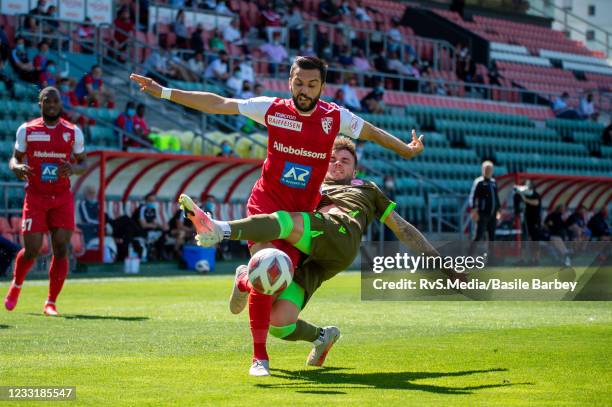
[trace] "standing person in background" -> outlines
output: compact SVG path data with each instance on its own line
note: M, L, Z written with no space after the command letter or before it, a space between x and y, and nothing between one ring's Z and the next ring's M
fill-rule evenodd
M492 161L484 161L482 164L482 175L475 179L469 197L469 201L471 208L471 215L472 219L476 224L476 232L474 241L485 240L485 231L488 235L488 241L495 241L495 234L497 223L501 216L500 210L501 208L496 182L493 177L494 167Z

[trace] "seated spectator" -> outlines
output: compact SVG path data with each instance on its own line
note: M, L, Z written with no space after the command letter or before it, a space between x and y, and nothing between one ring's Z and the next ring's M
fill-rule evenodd
M236 157L236 155L233 150L231 146L227 140L224 140L220 145L221 151L216 155L219 157Z
M129 100L126 104L124 112L120 113L115 122L115 125L125 131L121 133L124 148L131 147L139 147L141 144L136 141L128 135L136 135L135 130L135 120L136 112L135 103Z
M574 109L570 108L568 104L569 96L569 92L563 92L563 94L555 99L552 109L557 118L572 119L580 119L579 115Z
M133 120L134 126L134 131L136 135L145 140L149 140L150 129L146 121L145 116L145 104L139 103L136 108L136 115Z
M94 38L95 32L95 27L92 23L92 21L90 17L86 17L83 23L77 29L77 34L80 40L91 40Z
M215 8L215 12L220 14L232 16L236 14L230 10L227 6L225 0L218 0Z
M369 61L365 56L363 50L358 48L355 52L353 59L353 70L360 72L369 72L373 70L371 65Z
M204 59L204 55L200 52L196 52L193 57L188 60L188 66L189 70L193 76L197 78L196 81L202 78L206 69Z
M239 66L241 74L242 80L251 83L249 84L254 84L255 80L255 73L253 67L253 63L251 55L246 55L242 61Z
M98 195L96 189L93 185L90 185L85 188L85 198L79 202L77 209L79 222L78 227L82 230L84 239L86 243L91 240L97 237L99 232L99 208Z
M187 28L185 21L185 12L181 9L177 14L175 19L172 25L172 29L176 37L176 48L188 48L188 36L189 36Z
M353 58L349 47L345 45L344 44L341 48L340 54L337 59L338 64L344 68L348 69L349 68L353 65Z
M603 145L607 146L611 146L612 144L612 119L611 119L608 126L603 130L602 137L602 141Z
M364 21L368 22L373 20L372 19L368 14L367 9L368 8L363 5L363 0L357 0L355 10L355 18L360 21Z
M404 44L405 40L399 28L401 27L400 19L394 16L391 20L391 27L386 34L388 38L387 47L387 52L397 52L401 55L402 50L409 55L411 59L417 59L417 54L413 47L409 44Z
M49 60L46 65L46 69L40 73L39 78L39 87L42 89L48 86L56 86L56 76L57 69L54 61Z
M113 37L113 45L116 51L118 51L117 58L121 61L125 61L127 57L123 54L127 51L129 36L134 33L134 23L130 17L130 12L128 7L124 6L119 11L116 18L113 23L115 29Z
M491 62L488 70L489 84L489 85L498 86L502 86L501 82L500 81L500 75L495 60L491 60Z
M207 67L204 75L205 79L214 80L224 82L229 78L229 59L226 51L220 51L217 59L216 59L211 63Z
M178 209L168 223L169 229L169 236L175 239L174 248L174 253L176 258L181 259L183 246L189 241L193 239L196 233L193 223L184 215L182 210Z
M366 113L374 113L381 114L385 112L383 99L384 97L384 87L380 82L374 89L365 96L361 101L362 111Z
M288 57L288 54L285 46L280 43L279 34L275 32L274 38L272 43L267 43L261 46L260 50L265 54L268 61L269 73L274 76L278 70L278 66L286 61Z
M354 112L358 112L361 111L361 104L357 96L355 88L357 85L357 80L355 77L351 77L348 83L345 83L342 87L344 94L342 105Z
M225 51L225 44L223 40L219 31L220 30L214 29L211 36L209 39L208 44L211 52L216 52Z
M393 52L389 54L389 58L387 64L387 68L390 72L406 76L410 76L414 77L418 79L420 77L420 73L418 69L418 61L414 60L412 66L408 66L401 61L397 52Z
M59 82L60 99L61 99L63 108L62 115L63 118L73 123L77 123L83 127L91 121L87 119L75 110L75 107L79 106L80 104L75 92L72 87L71 81L67 78L62 78ZM91 122L95 122L92 119Z
M86 106L94 106L92 107L106 106L110 108L114 107L114 103L112 100L112 96L108 90L104 86L102 78L103 73L102 68L98 65L94 65L89 73L87 73L81 78L76 87L75 92L80 104Z
M34 57L33 61L33 65L35 70L40 73L44 72L47 64L49 51L49 44L44 40L38 43L38 54Z
M165 237L168 230L168 225L162 222L157 210L156 201L156 194L150 193L145 196L145 202L139 206L133 214L133 218L139 226L139 233L140 237L144 238L147 246L154 251L149 250L149 253L154 252L150 257L161 259L163 256L163 251L165 243Z
M5 72L5 60L4 60L0 58L0 82L3 82L10 95L14 98L15 97L14 88L14 82L12 78L7 74Z
M203 53L205 48L204 41L202 37L203 33L203 27L201 23L198 23L195 30L192 33L190 39L190 48L196 53Z
M48 18L48 19L43 20L43 32L48 33L55 33L59 28L59 21L56 20L57 16L57 9L55 5L49 5L46 12L45 11L44 16Z
M318 11L319 19L323 21L331 24L335 24L341 21L342 17L339 6L340 6L340 0L323 0L319 5Z
M261 13L264 25L264 29L266 34L267 42L272 43L276 34L280 34L280 42L285 42L285 31L282 24L281 16L276 12L274 8L273 3L268 2Z
M385 38L384 31L382 25L380 21L375 21L375 30L369 34L369 44L370 55L374 54L378 54L383 51L384 41L384 36Z
M608 241L611 240L611 233L609 225L607 223L607 214L608 216L607 208L604 207L595 214L591 218L588 223L587 226L591 233L591 238L594 240Z
M240 46L244 44L244 40L242 34L240 30L240 23L238 18L234 18L223 30L223 38L225 42L231 43L235 45Z
M265 89L261 83L255 83L254 90L254 97L264 96Z
M252 92L252 87L251 83L247 81L243 81L243 87L241 91L237 96L240 99L249 99L254 97L255 95L253 91Z
M586 97L583 96L580 101L579 114L585 119L590 120L597 121L598 114L595 110L593 99L593 94L589 93Z
M242 78L241 71L239 67L237 67L229 78L227 79L226 84L230 91L230 97L234 97L240 93L243 87L244 80Z
M25 26L29 31L34 32L38 29L38 20L34 17L41 16L45 15L46 0L38 0L38 1L35 7L29 11L28 16L26 19Z
M183 65L184 62L178 57L172 55L172 54L168 47L166 37L162 36L160 39L159 48L154 50L145 61L143 67L147 74L166 87L168 78L173 79L177 79L185 81L189 81L197 78L188 70L188 67Z
M389 67L389 60L385 52L381 50L380 54L378 54L374 60L374 66L377 71L384 73L394 73Z
M295 49L299 48L300 45L303 44L304 36L304 20L301 9L300 5L295 3L291 3L289 7L288 12L283 18L284 25L286 26L289 31L289 44L290 48ZM304 54L299 54L304 56Z
M345 107L344 102L345 96L344 91L342 88L338 88L335 93L334 98L333 96L332 103L334 103L338 105L338 106Z
M307 40L299 51L298 54L302 56L317 56L317 55L313 47L312 41L308 40Z
M570 240L576 240L578 241L587 240L586 225L585 216L586 212L586 208L581 205L570 215L566 221L566 228L567 228Z
M11 64L18 77L22 80L34 83L38 80L38 75L33 65L30 61L28 57L24 38L20 37L17 37L15 47L11 54Z

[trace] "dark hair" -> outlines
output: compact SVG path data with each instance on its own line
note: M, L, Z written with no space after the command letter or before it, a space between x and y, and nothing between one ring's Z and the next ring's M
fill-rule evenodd
M355 163L355 168L357 168L358 161L355 144L348 137L340 136L335 139L332 151L336 151L345 150L349 152L353 156Z
M126 103L125 110L126 110L130 108L135 108L135 103L133 101L129 101Z
M317 57L309 56L296 56L291 67L290 76L292 76L296 67L307 70L312 70L316 69L319 70L321 78L321 82L325 83L326 79L328 66L323 60Z
M60 93L58 89L57 88L52 86L48 86L40 91L39 96L39 101L41 102L48 93L52 93L55 92L59 99L60 95Z

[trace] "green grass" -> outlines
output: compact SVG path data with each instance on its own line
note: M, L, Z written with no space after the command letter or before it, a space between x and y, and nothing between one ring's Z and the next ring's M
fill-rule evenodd
M338 276L319 291L303 313L305 318L315 323L339 325L344 336L329 355L326 369L303 367L309 344L283 342L271 337L269 347L274 377L252 378L247 375L251 348L247 314L231 316L226 303L230 284L230 276L93 279L69 280L58 303L64 318L48 318L40 315L47 288L45 281L27 281L19 306L11 313L0 311L0 385L61 385L77 387L77 401L68 405L110 406L139 405L162 406L216 405L293 405L510 406L608 406L612 404L612 370L610 366L612 343L612 304L604 302L361 302L357 272ZM3 297L8 284L2 282L0 289Z

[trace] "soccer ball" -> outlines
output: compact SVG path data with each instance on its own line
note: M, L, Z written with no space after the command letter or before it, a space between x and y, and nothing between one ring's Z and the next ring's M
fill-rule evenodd
M250 260L248 264L248 277L254 289L262 294L271 295L278 293L288 287L292 280L294 271L291 260L288 255L277 249L271 248L267 248L257 252Z
M195 268L196 272L201 273L206 273L210 271L210 265L208 261L206 260L200 260L195 263Z

